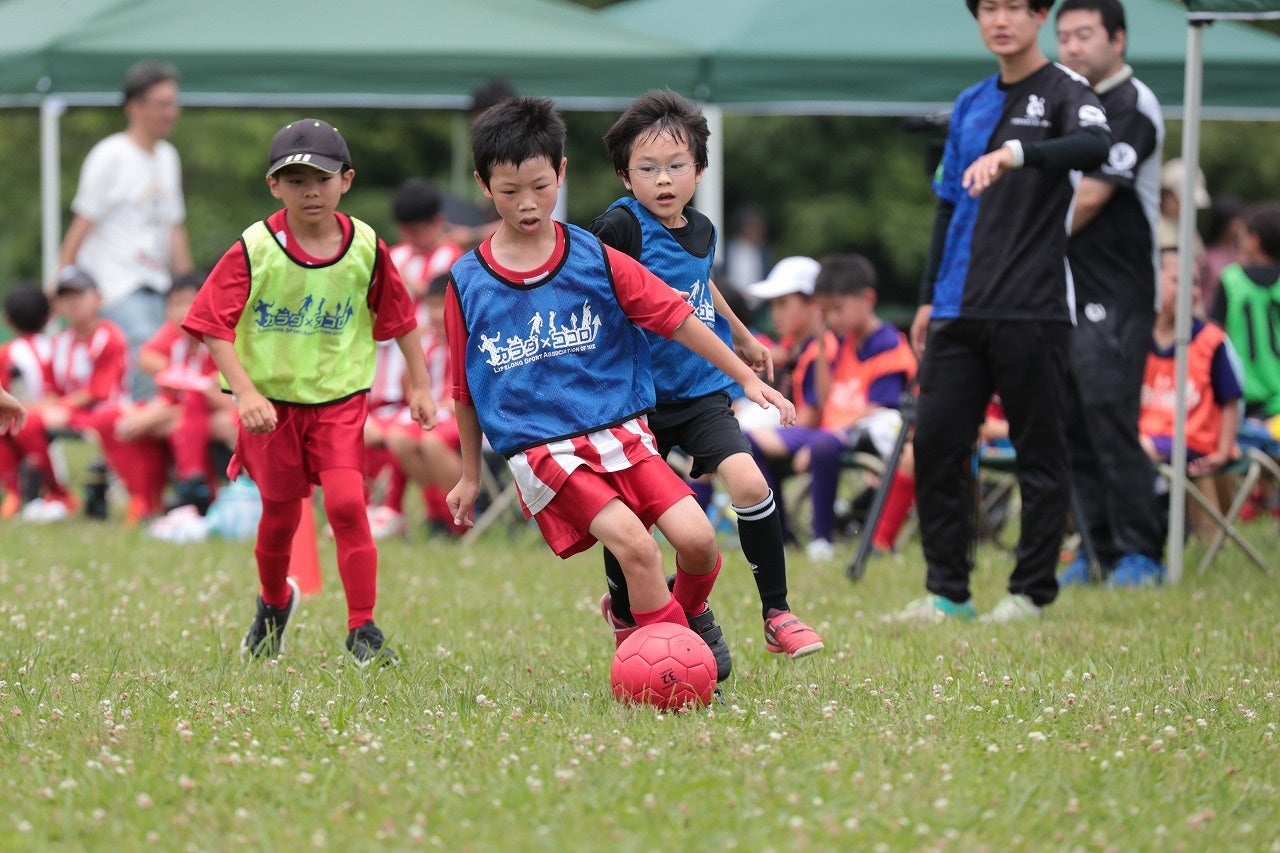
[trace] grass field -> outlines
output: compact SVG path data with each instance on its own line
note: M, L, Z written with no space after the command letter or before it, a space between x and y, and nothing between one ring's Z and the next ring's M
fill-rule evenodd
M735 848L758 850L1042 849L1280 850L1280 600L1273 582L1230 551L1207 577L1192 575L1178 587L1142 591L1068 590L1037 624L888 626L879 618L921 592L920 552L872 563L861 584L847 582L839 565L815 565L791 555L792 605L828 640L826 652L794 663L765 652L755 590L740 554L730 550L713 601L736 658L723 707L673 717L615 704L607 686L613 641L597 611L602 582L597 553L559 562L530 531L497 532L471 549L418 537L382 543L379 621L405 659L395 670L359 671L344 652L345 612L330 544L324 551L325 590L303 602L290 628L285 657L277 664L241 663L237 648L252 613L256 585L251 543L164 544L117 525L77 521L46 527L0 522L0 699L3 762L0 849L343 849L398 848L608 850ZM1010 564L1007 555L983 549L974 594L981 610L999 598ZM1261 521L1249 533L1271 555L1280 551L1275 533Z

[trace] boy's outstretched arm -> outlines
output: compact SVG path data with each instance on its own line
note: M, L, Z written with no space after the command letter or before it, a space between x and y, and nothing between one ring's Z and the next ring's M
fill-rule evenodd
M713 281L710 284L715 310L726 318L730 326L735 350L739 357L758 374L763 375L767 382L774 381L774 367L771 350L756 338L742 320L738 317Z
M459 431L462 462L462 473L459 481L445 498L455 524L473 526L472 510L480 489L480 475L482 460L482 441L480 425L473 405L457 401L454 412Z
M243 366L231 341L205 334L203 339L215 364L226 379L232 393L236 398L241 423L249 432L257 434L269 432L277 426L278 418L274 405L258 391Z
M765 409L771 405L777 408L782 426L791 426L795 421L795 408L787 398L758 377L701 321L691 315L683 319L670 338L702 356L743 387L747 397Z
M436 423L436 407L421 344L419 329L415 326L412 330L394 339L404 357L409 388L408 404L411 417L424 429L432 429Z

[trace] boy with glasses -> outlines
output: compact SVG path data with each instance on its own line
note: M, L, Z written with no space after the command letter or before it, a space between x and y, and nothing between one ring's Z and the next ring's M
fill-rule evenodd
M630 195L618 199L590 228L604 243L636 259L685 297L697 318L728 345L735 345L745 363L772 376L771 355L729 308L710 280L717 236L709 218L688 206L707 163L708 127L704 116L690 101L668 90L652 90L632 104L605 134L604 141L616 171ZM738 522L739 538L759 591L767 650L796 658L822 650L822 638L789 610L783 530L776 500L729 405L736 382L700 356L651 333L646 333L652 358L657 408L648 418L662 457L678 445L693 459L692 477L714 472L729 494ZM619 643L635 628L625 579L616 558L606 549L605 564L610 591L601 600L602 613ZM728 676L731 666L727 645L717 657L718 681Z

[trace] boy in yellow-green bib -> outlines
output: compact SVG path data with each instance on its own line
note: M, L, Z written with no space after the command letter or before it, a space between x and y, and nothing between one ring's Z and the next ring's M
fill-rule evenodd
M249 226L216 264L182 326L204 341L220 371L223 389L236 397L240 424L229 476L232 480L244 469L262 494L263 508L255 549L260 586L255 617L243 642L244 655L276 658L282 650L282 633L301 595L288 573L292 542L305 498L314 484L322 487L326 515L334 531L340 573L348 605L347 647L360 666L399 662L374 621L378 554L367 521L363 488L363 430L378 341L394 339L406 358L410 413L423 428L434 424L435 409L412 301L383 242L367 224L336 211L339 200L350 189L355 174L347 144L337 130L324 121L307 118L286 124L271 141L266 182L285 208Z

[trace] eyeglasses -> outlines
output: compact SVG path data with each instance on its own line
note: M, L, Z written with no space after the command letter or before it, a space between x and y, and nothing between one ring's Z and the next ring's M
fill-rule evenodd
M629 168L625 171L631 172L634 176L646 181L656 179L661 172L665 171L672 177L680 177L690 172L695 164L687 162L676 162L665 166L647 165Z

